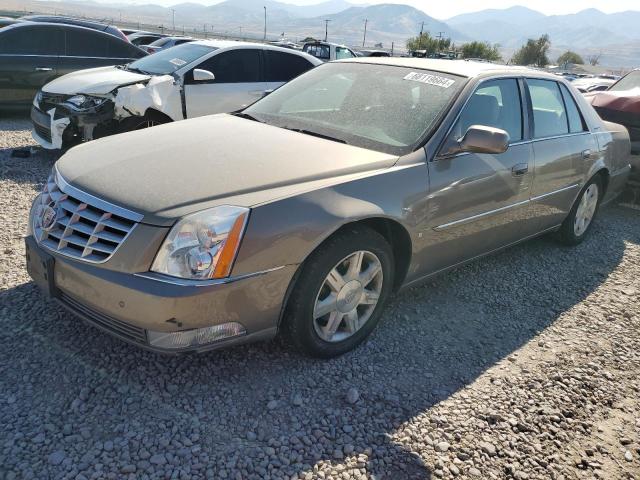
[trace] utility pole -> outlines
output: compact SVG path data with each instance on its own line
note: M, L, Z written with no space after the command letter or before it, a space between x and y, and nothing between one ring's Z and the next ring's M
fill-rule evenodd
M364 22L364 33L362 46L365 47L366 36L367 30L368 19L365 19Z
M421 24L420 35L419 33L420 37L422 37L424 29L424 20Z
M172 29L175 34L175 9L171 9L172 11Z
M264 8L264 35L263 39L266 43L267 33L267 9L265 5Z
M324 41L326 42L328 39L328 25L331 20L327 19L324 20L325 24L325 36Z
M393 58L394 52L394 42L392 42L391 47L391 55Z

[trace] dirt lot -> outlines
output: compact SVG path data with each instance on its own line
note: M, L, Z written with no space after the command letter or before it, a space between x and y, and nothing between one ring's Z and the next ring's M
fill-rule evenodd
M614 205L603 209L590 238L576 249L563 248L546 236L477 262L394 297L372 339L356 351L333 361L317 361L300 357L279 341L199 355L164 357L128 346L78 321L38 293L24 269L22 241L30 202L46 177L56 156L40 152L26 159L10 157L11 147L32 145L25 121L19 119L0 120L0 363L0 479L205 478L339 478L414 479L442 478L589 479L640 479L640 212Z

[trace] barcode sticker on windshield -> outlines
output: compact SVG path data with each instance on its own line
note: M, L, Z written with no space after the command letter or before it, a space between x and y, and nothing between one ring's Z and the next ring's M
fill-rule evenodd
M454 80L439 76L430 74L416 72L412 72L407 75L403 78L406 80L414 81L432 85L437 86L444 88L448 88L456 82Z
M177 66L182 66L186 64L187 62L179 58L174 58L170 60L170 64L171 63Z

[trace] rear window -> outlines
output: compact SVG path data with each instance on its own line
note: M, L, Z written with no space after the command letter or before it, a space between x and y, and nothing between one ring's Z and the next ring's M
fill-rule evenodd
M640 71L633 71L621 79L616 83L608 90L613 91L624 91L629 90L636 89L640 88Z
M308 44L304 46L303 51L320 59L325 60L330 60L330 48L328 45L316 44Z
M270 82L286 82L314 67L308 60L299 55L275 51L265 50L266 63L265 74L265 81Z

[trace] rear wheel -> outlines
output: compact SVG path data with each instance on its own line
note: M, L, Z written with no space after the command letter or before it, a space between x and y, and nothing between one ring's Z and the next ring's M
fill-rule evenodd
M587 235L591 228L599 207L603 191L602 181L600 176L596 174L585 186L576 200L568 216L563 223L559 232L560 240L567 245L576 245L582 242Z
M351 227L329 239L314 252L306 262L290 298L285 314L285 331L291 342L304 354L324 358L338 356L352 349L364 340L373 330L377 324L393 284L393 256L390 246L380 234L366 227Z

